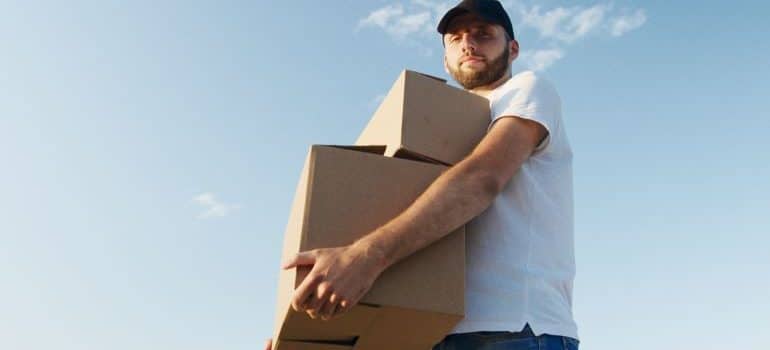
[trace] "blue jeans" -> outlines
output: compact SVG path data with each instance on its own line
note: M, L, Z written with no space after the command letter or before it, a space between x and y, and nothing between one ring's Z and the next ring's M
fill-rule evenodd
M438 344L434 346L432 350L578 350L579 341L568 337L543 334L539 336L535 336L528 324L522 331L518 332L497 331L493 332L477 332L453 334L447 336Z

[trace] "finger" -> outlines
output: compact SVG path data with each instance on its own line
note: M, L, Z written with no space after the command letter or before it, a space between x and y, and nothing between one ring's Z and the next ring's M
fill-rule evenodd
M305 310L306 314L313 319L315 319L319 317L317 312L314 310Z
M270 338L266 340L265 346L264 350L271 350L272 348L272 338Z
M318 275L311 271L305 278L297 288L294 292L294 296L292 300L292 306L295 311L305 311L307 303L309 298L312 298L317 286L321 282L322 276Z
M282 264L282 269L289 269L294 267L307 265L311 265L315 264L316 259L316 255L314 250L310 250L312 251L301 252L294 255L286 260Z
M350 301L350 299L341 299L338 305L337 313L344 313L350 310L356 305L355 303Z
M329 310L329 315L333 315L333 314L338 307L340 302L343 298L340 297L339 294L335 293L331 293L330 298L329 296L328 302L330 306Z
M315 293L311 291L306 298L299 303L299 310L296 311L308 311L308 307L312 302L315 298Z
M340 299L340 302L336 303L336 304L329 319L334 319L339 317L343 315L350 310L351 307L349 303L343 299ZM345 301L345 306L343 306L343 301Z
M312 310L317 313L320 313L321 307L327 300L331 293L330 283L326 282L321 282L316 289L315 298L309 298L309 303L304 307L308 310Z
M319 312L323 320L327 320L331 319L334 315L337 309L338 303L339 298L336 298L336 294L332 294L327 302L323 304Z

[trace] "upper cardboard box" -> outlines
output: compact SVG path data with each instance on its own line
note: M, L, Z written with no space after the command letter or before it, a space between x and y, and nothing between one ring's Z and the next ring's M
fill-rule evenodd
M490 122L489 101L485 98L446 84L443 80L405 69L401 74L355 143L357 145L386 145L385 156L409 158L417 158L436 161L450 165L458 162L468 155L483 137Z
M400 349L405 350L424 350L442 339L464 315L465 228L461 228L392 266L382 274L358 304L340 318L329 321L309 318L306 314L294 311L289 305L293 292L309 272L307 267L281 271L280 275L276 318L275 349L283 350L299 347L311 349L327 345L349 346L356 350ZM301 251L349 244L382 225L403 211L421 194L446 167L442 165L382 156L382 147L311 146L296 192L284 240L284 258Z

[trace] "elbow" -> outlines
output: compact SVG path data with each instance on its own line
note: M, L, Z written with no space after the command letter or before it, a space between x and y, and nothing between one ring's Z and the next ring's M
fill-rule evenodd
M478 201L491 204L494 199L503 189L507 182L503 180L500 176L487 168L473 162L465 162L459 165L460 176L465 179L461 183L469 187Z
M473 171L475 172L468 173L465 182L468 187L472 189L473 195L478 201L491 204L495 197L502 191L504 184L493 174L483 171Z

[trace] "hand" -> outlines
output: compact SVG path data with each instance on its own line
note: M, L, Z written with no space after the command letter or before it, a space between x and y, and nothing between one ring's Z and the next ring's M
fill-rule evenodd
M266 342L264 350L272 350L272 338L269 338Z
M295 291L292 300L292 307L297 311L303 311L309 314L314 319L320 316L324 321L340 315L352 308L369 290L376 279L385 269L384 259L378 254L372 254L373 249L368 249L362 245L353 245L331 248L322 248L298 253L286 261L283 265L284 270L295 267L312 265L312 269Z

